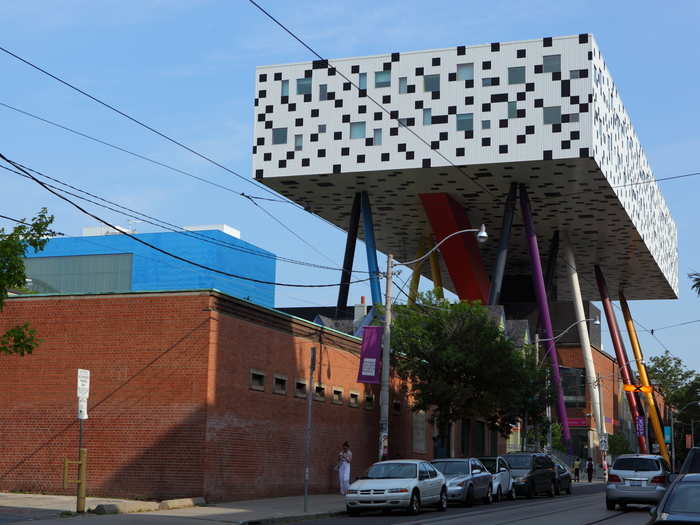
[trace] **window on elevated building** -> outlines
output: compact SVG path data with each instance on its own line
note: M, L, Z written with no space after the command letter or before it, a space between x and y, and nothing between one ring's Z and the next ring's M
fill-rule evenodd
M379 88L390 87L390 71L379 71L375 73L375 88Z
M462 64L457 64L457 80L474 80L474 67L473 63L466 63Z
M297 95L302 95L311 94L312 85L311 78L300 78L296 80L296 91Z
M433 75L424 75L424 91L431 92L440 91L440 75L437 74Z
M561 55L547 55L543 57L543 72L547 73L548 72L561 72Z

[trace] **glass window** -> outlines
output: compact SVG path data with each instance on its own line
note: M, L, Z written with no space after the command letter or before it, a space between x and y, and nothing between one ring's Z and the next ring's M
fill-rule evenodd
M319 124L318 127L318 133L325 133L326 131L326 125L324 124Z
M417 476L417 472L416 465L411 463L387 463L385 462L372 465L367 471L363 477L367 479L415 479Z
M273 145L276 144L287 144L287 128L273 128L272 133L272 141Z
M427 470L428 470L430 477L431 478L435 478L438 476L438 472L431 464L427 463L425 465Z
M381 145L382 143L382 129L374 129L373 136L373 145Z
M487 470L493 474L497 473L497 471L496 458L480 458L481 461Z
M326 84L323 84L319 85L319 99L322 101L328 100L327 95L327 86Z
M375 73L375 88L390 87L390 71L379 71Z
M398 119L399 125L404 126L408 126L408 119L406 118L400 118Z
M365 73L360 73L359 76L359 82L358 84L360 89L366 89L367 87L367 74Z
M281 96L289 96L289 80L283 80L281 84Z
M350 392L349 397L349 406L354 407L358 407L359 405L359 394L356 392Z
M525 69L524 65L519 67L508 67L508 84L518 84L525 83Z
M295 151L302 151L303 143L303 135L298 134L300 135L295 135L294 140L295 138L294 146L295 144Z
M663 509L663 513L685 513L694 515L698 515L698 501L700 501L700 483L696 482L686 482L677 483L669 496Z
M490 129L490 120L482 120L481 123L481 128L484 129Z
M543 70L546 74L546 72L561 72L561 55L548 55L543 57Z
M566 407L575 408L584 408L586 399L585 396L585 370L581 368L560 367L560 372L562 379L562 386L564 397Z
M275 394L286 395L287 391L287 377L282 375L275 375L274 378L273 391Z
M466 461L436 461L432 463L435 468L445 476L450 475L467 475L467 465Z
M489 86L494 85L498 85L498 83L494 81L494 78L489 77L487 78L483 78L482 81L482 86L486 87Z
M251 369L250 374L250 388L254 390L265 391L265 374L259 370Z
M532 464L532 456L525 454L520 454L516 455L506 455L505 457L512 469L518 470L525 469L530 469Z
M298 397L306 397L307 393L306 392L306 381L304 380L296 380L295 385L295 396Z
M660 466L656 460L647 458L627 457L629 458L623 458L617 459L613 465L613 470L635 471L642 472L648 472L661 470Z
M311 78L301 78L296 81L297 90L296 88L297 95L302 95L311 94L311 89L312 87L311 82Z
M420 478L423 479L429 479L430 475L427 467L425 463L421 463L420 466Z
M366 122L351 122L350 125L350 139L356 139L365 138L366 130Z
M571 113L569 117L569 122L573 123L575 122L579 122L579 114L577 113Z
M466 113L464 114L457 114L456 122L458 131L468 131L473 130L473 113Z
M431 125L432 121L432 110L430 109L423 109L423 125Z
M473 63L467 63L463 64L457 64L457 80L474 80L474 72Z
M436 74L437 75L424 75L424 91L429 92L440 91L440 75Z
M551 107L543 107L543 124L557 124L561 123L561 106L553 106Z
M509 102L508 103L508 118L516 118L517 114L517 104L515 101L511 101Z
M407 77L400 77L399 80L399 93L403 93L401 94L407 93L407 85L408 87L407 81Z

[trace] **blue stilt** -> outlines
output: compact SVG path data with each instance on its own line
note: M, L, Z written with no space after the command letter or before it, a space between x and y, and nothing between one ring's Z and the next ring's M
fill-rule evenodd
M382 304L381 290L379 278L379 273L373 224L372 213L368 195L364 190L361 194L361 204L363 220L364 238L367 253L368 269L370 273L370 282L372 301L373 305Z

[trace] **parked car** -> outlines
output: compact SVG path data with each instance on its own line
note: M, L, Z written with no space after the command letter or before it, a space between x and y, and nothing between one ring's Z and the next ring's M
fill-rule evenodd
M492 478L491 474L477 458L463 458L461 459L439 459L432 462L433 466L441 472L446 480L448 501L461 503L467 505L473 504L477 499L487 504L491 503L493 493Z
M627 454L619 456L615 461L609 471L606 489L606 506L608 510L614 510L617 504L623 507L628 503L646 503L657 504L663 497L669 484L670 467L663 457L658 455Z
M680 474L668 489L659 504L650 510L651 518L647 525L653 525L661 523L700 523L700 474L696 473Z
M412 514L418 514L423 506L435 506L439 512L447 509L447 488L444 476L428 462L420 460L392 460L374 463L365 474L350 485L345 500L347 513L354 516L363 510L382 510L403 509Z
M563 492L570 495L572 492L572 474L568 467L557 458L553 456L551 457L555 464L556 479L555 494L559 495Z
M700 473L700 447L694 447L689 450L686 458L680 469L680 474L695 473Z
M506 497L510 499L515 499L515 492L511 470L507 461L501 456L495 457L480 457L479 460L492 474L492 488L493 500L497 502Z
M511 468L516 494L531 498L540 493L544 493L551 497L555 496L556 484L556 479L555 465L550 456L542 453L536 453L523 452L519 453L509 453L504 456Z

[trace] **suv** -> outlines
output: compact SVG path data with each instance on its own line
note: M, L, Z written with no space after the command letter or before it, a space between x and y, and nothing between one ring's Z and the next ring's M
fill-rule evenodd
M662 456L655 455L629 454L619 456L613 464L609 472L606 488L606 506L608 510L614 510L616 505L623 507L628 503L644 503L657 504L664 495L669 484L670 467Z
M549 455L542 453L510 453L503 456L510 465L514 483L514 488L517 495L523 495L528 498L532 498L539 493L545 493L552 498L556 493L557 476L554 463L552 459Z

